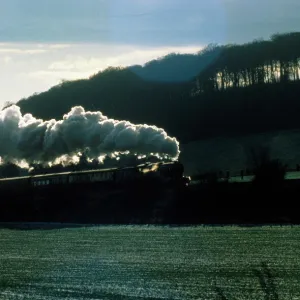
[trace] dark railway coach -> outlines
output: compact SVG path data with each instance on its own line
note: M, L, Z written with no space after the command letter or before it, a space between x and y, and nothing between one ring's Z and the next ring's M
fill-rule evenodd
M35 188L40 188L58 185L65 185L85 183L109 183L120 184L133 181L143 177L150 173L162 180L164 182L174 182L178 183L178 181L183 179L184 166L178 162L168 162L162 163L150 163L129 167L91 170L83 171L69 172L48 174L44 174L11 178L4 178L0 179L0 190Z

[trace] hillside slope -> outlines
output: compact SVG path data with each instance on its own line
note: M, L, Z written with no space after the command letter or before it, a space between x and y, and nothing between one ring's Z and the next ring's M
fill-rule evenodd
M253 167L253 161L250 153L251 149L259 150L260 147L265 147L269 149L272 158L279 159L291 169L296 169L296 165L300 163L300 130L290 130L288 131L279 131L236 137L219 137L195 141L181 145L181 153L180 158L185 167L185 173L188 175L213 171L229 171L233 174L240 175L240 170Z
M269 41L256 41L241 45L210 45L195 55L171 54L141 66L134 66L127 68L109 68L85 80L66 81L42 93L17 102L23 113L29 112L43 119L60 118L75 105L82 105L87 110L99 110L111 118L127 120L136 123L154 124L165 129L171 136L175 136L183 143L222 136L241 136L283 130L300 129L300 119L298 115L300 108L299 96L300 92L300 33L292 33L283 35L273 35Z

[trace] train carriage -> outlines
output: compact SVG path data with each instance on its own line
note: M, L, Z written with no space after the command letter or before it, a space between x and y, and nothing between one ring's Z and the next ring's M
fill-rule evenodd
M63 185L68 183L68 177L70 173L71 172L67 172L63 173L59 173L47 174L36 175L31 177L31 185L35 187L39 187L53 185Z
M135 180L136 179L139 177L139 169L136 167L123 167L125 168L120 168L117 170L116 171L115 178L115 182L117 183L121 183Z
M9 189L9 190L20 189L25 189L30 187L30 176L22 176L22 177L4 178L0 180L0 189L4 190Z
M115 168L111 168L109 169L91 170L74 172L69 175L69 183L84 182L110 182L114 181L114 173L116 169Z
M118 184L123 183L133 182L138 179L143 177L147 177L149 174L159 178L165 182L177 182L183 178L183 164L176 162L169 162L165 163L161 162L162 163L151 163L130 167L116 168L80 171L59 173L35 175L33 176L25 176L21 177L0 179L0 189L10 189L26 187L30 187L38 188L50 186L86 183L107 183L109 182Z

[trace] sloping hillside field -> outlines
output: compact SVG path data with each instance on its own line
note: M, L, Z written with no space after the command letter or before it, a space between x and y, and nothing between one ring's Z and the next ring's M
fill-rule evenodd
M65 229L39 230L22 230L0 229L0 299L140 299L256 299L300 299L300 227L255 227L251 228L231 227L190 227L180 228L136 226L100 226Z

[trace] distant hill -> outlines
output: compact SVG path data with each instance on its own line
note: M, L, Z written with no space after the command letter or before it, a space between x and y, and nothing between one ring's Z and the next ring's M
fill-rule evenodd
M172 124L172 116L169 115L173 108L177 111L174 105L178 105L183 97L188 98L193 84L189 82L183 83L169 83L153 82L144 80L127 68L109 68L104 71L97 74L88 79L62 82L60 85L55 86L46 92L23 99L18 103L23 113L31 113L35 116L45 119L55 118L59 119L75 105L82 105L85 109L94 111L99 110L111 118L129 120L134 123L143 123L154 124L161 127L165 127L167 123Z
M72 81L65 81L47 91L19 101L22 112L29 112L42 119L60 118L75 105L82 105L88 110L100 110L106 115L112 118L129 120L135 123L143 123L154 124L167 130L169 134L178 137L181 143L195 140L223 136L240 136L257 133L300 128L300 120L298 116L300 109L299 95L300 91L300 33L289 33L281 35L274 35L267 41L261 40L241 45L210 45L196 54L171 54L149 62L143 66L133 66L126 68L109 68L87 79Z
M172 53L163 57L159 59L153 60L147 63L143 66L137 65L129 67L129 69L140 77L145 80L151 81L166 82L185 82L193 80L202 70L204 70L217 59L218 55L220 55L220 49L217 50L210 53L206 50L214 47L214 45L210 45L204 49L206 53L200 51L196 54L180 54Z

